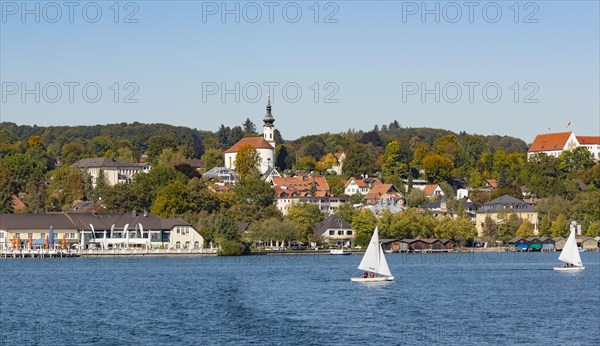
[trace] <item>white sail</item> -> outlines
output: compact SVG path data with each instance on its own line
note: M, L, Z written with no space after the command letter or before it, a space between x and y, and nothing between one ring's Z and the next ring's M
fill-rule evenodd
M383 250L379 242L378 231L377 226L365 253L358 267L358 269L383 275L388 276L392 276L385 258Z
M572 229L570 234L559 257L559 260L572 265L580 267L583 266L577 245L575 237L575 231L576 230Z

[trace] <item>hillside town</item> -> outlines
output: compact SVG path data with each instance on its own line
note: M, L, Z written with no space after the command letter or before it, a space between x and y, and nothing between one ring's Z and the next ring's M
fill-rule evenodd
M260 134L251 120L233 128L222 126L216 134L192 130L153 135L144 139L116 135L114 130L84 131L76 138L64 137L67 128L35 129L3 122L0 149L0 187L1 191L0 250L60 249L69 251L129 249L203 253L240 254L252 251L291 250L365 246L375 226L379 227L384 248L390 252L427 251L449 251L465 247L502 247L514 250L556 250L572 228L576 228L580 247L596 251L600 240L600 136L581 136L568 132L538 134L528 146L516 138L458 134L434 129L404 129L396 122L367 131L309 136L285 142L274 124L276 119L269 99Z

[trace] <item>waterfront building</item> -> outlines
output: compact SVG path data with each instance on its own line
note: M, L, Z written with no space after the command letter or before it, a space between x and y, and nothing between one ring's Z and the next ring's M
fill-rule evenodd
M335 242L338 246L351 247L356 236L356 232L352 228L350 224L335 214L331 214L323 221L313 228L313 233L318 237L322 237L326 241Z
M65 213L43 214L0 214L0 249L25 248L29 246L29 239L36 240L45 240L51 227L54 234L54 243L49 247L61 247L83 249L142 248L187 249L199 249L203 248L204 239L190 224L179 218L161 218L157 216L145 213L134 212L130 213Z
M496 223L500 223L511 213L515 214L522 220L527 220L534 225L534 234L538 234L538 212L534 209L532 205L509 195L503 195L503 196L483 204L476 212L476 225L479 236L483 236L483 230L485 219L489 217Z
M230 148L225 151L224 156L225 167L235 171L237 154L242 147L249 146L253 147L256 150L260 157L259 167L258 168L261 174L265 174L269 169L275 166L275 144L276 146L274 135L275 131L274 122L275 120L272 114L272 109L269 98L266 108L267 112L263 120L263 137L251 137L243 138L236 143Z
M78 168L92 176L92 183L95 188L96 184L96 180L102 170L108 184L112 186L118 183L127 183L131 182L135 174L142 173L147 173L152 169L152 165L149 163L133 163L113 158L85 158L87 159L82 159L72 164L71 167Z

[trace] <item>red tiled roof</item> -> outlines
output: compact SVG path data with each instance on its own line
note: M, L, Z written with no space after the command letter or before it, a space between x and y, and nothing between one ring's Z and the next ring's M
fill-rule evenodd
M272 177L274 187L281 186L285 185L288 189L303 190L309 190L313 187L310 185L315 182L317 191L329 191L329 186L326 180L323 176L297 176L293 177Z
M398 190L391 184L379 184L374 186L364 198L366 200L372 200L379 199L383 194L390 193L398 193Z
M243 138L226 151L224 153L233 153L237 152L244 146L249 145L256 149L274 149L263 137L250 137L248 138Z
M600 145L600 136L576 136L577 139L581 145L585 145L598 144Z
M429 196L433 195L434 191L437 189L438 185L439 184L429 184L424 186L423 193L424 191L425 195Z
M490 187L495 188L497 188L497 180L495 179L486 179L486 181Z
M543 134L537 135L533 142L527 152L549 151L558 150L562 150L565 146L572 132L564 132L560 133L555 133Z

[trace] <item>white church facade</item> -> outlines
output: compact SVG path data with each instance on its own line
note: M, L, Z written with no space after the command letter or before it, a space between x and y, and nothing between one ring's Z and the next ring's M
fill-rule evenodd
M260 157L259 171L262 175L275 165L275 144L274 133L275 129L274 124L275 120L271 112L271 108L270 99L269 99L266 107L267 113L264 118L263 133L263 137L255 137L243 138L233 145L232 147L225 151L224 157L225 167L230 169L235 170L236 166L236 160L237 154L242 147L249 145L256 149Z

